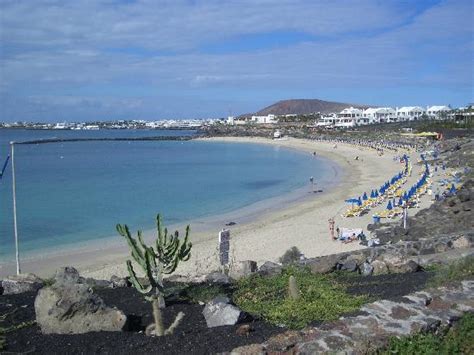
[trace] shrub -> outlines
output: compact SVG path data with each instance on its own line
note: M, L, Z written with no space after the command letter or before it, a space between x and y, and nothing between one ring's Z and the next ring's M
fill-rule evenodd
M203 284L199 285L191 285L185 288L181 295L181 298L189 301L195 303L201 302L206 303L210 301L219 295L226 295L227 293L223 286L219 285L207 284Z
M299 249L295 246L293 246L284 253L279 259L280 263L284 265L288 265L293 264L300 260L300 257L302 254Z
M286 326L295 329L302 328L314 321L332 320L337 319L340 315L357 310L366 300L366 296L358 296L348 295L343 287L327 276L313 274L307 269L290 267L283 270L282 274L269 277L263 277L259 275L255 275L239 280L234 293L234 302L243 310L255 316L261 317L273 324ZM295 276L301 296L297 299L288 298L288 285L290 276Z

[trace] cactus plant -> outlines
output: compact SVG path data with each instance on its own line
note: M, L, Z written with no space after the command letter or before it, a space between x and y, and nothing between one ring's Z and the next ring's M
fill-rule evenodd
M178 325L184 316L182 312L178 314L175 320L168 329L164 329L161 312L161 308L165 306L164 301L164 296L163 275L173 273L176 269L180 261L185 261L189 260L192 243L188 241L190 228L188 224L184 240L180 240L178 230L172 235L168 235L167 229L162 227L162 222L159 213L156 218L157 232L157 237L154 248L145 244L140 229L137 233L137 238L133 238L127 225L117 224L116 228L119 234L125 238L130 248L133 260L140 266L148 281L147 285L140 281L135 271L131 260L127 260L127 268L130 276L130 280L135 289L139 292L144 295L146 299L152 303L154 322L146 328L146 334L159 336L171 334Z

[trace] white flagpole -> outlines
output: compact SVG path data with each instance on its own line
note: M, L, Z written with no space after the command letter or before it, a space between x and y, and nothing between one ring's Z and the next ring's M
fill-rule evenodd
M407 203L405 200L405 206L403 208L403 227L406 231L407 227L407 206L408 208Z
M11 141L13 142L10 142L11 149L12 171L12 182L13 202L13 206L14 228L15 241L16 255L16 264L17 274L18 276L21 272L20 265L19 250L18 237L17 220L16 199L16 187L15 170L14 147L15 142Z

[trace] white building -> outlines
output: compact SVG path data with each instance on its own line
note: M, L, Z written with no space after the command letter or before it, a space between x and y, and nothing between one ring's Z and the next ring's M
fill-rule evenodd
M65 122L63 123L57 123L51 128L56 129L67 129L68 127L68 126Z
M363 111L357 108L351 107L350 108L346 108L339 113L334 123L335 127L340 127L344 128L353 127L359 124L361 124L361 120L363 120Z
M390 107L382 107L380 108L369 108L363 111L363 116L365 120L364 121L365 124L370 123L370 124L374 123L393 122L397 121L397 114L396 110Z
M447 106L429 106L426 111L429 118L434 118L438 119L444 117L442 116L447 117L448 113L451 112L451 108Z
M317 127L334 127L335 123L337 119L337 115L335 114L329 114L327 115L322 115L316 124Z
M425 111L423 108L416 106L408 106L410 107L405 107L397 108L397 113L396 111L398 121L411 121L420 119L425 113Z
M274 114L270 114L266 116L252 116L251 120L256 123L261 124L277 123L276 117Z

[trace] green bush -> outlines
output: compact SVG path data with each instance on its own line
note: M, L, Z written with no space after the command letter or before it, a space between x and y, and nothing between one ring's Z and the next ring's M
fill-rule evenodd
M442 335L435 335L430 333L426 334L419 334L412 336L399 339L397 338L392 338L387 348L380 352L382 354L456 354L474 354L474 315L470 314L465 314L455 326Z
M368 299L364 296L354 296L346 293L344 287L325 275L314 275L308 269L289 267L280 274L270 277L264 277L257 275L239 280L233 295L234 302L243 310L255 316L263 318L273 324L280 325L295 329L300 329L314 321L332 320L337 319L340 315L357 310ZM295 300L288 297L288 282L290 275L294 276L301 292L301 298Z
M280 263L284 265L288 265L293 264L299 261L300 257L302 254L299 249L295 246L293 246L284 253L279 259Z

